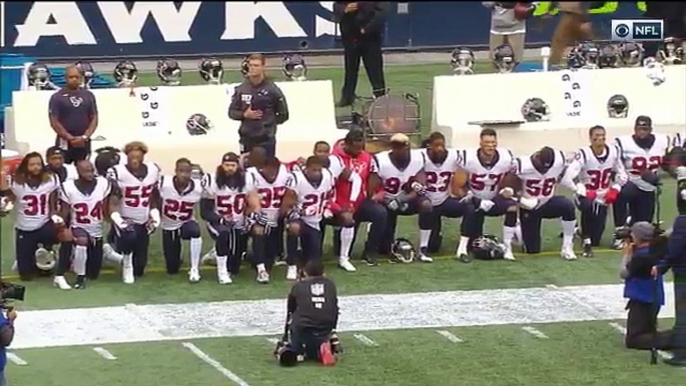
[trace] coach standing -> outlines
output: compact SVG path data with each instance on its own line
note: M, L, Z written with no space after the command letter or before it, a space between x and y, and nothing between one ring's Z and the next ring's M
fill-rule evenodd
M349 106L353 103L358 79L360 60L363 61L373 92L374 96L378 97L385 94L386 88L383 70L382 42L389 2L338 2L334 2L334 13L339 24L344 50L344 63L345 75L341 98L337 105L339 107Z
M246 79L235 89L228 112L230 119L241 121L239 133L242 156L256 147L263 147L266 151L268 156L274 156L276 149L276 134L277 126L286 122L289 117L289 112L285 97L277 85L265 75L265 57L259 53L248 56L248 73Z
M65 163L75 163L80 160L89 159L91 151L91 137L97 128L98 122L98 117L96 99L91 91L81 88L83 74L80 69L74 66L69 66L66 70L67 86L54 93L51 97L49 104L49 116L51 126L57 135L56 145L65 150Z

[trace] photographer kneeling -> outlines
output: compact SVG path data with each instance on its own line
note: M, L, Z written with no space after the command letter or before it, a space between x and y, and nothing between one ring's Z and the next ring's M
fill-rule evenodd
M671 331L657 332L657 315L664 302L664 288L662 275L657 275L654 279L651 273L653 267L664 257L667 240L653 224L646 222L636 222L623 238L630 238L632 242L625 242L620 270L620 276L625 280L624 297L630 300L625 308L629 311L627 320L626 347L630 349L649 350L653 348L669 351Z
M340 345L334 331L337 325L339 312L336 286L332 281L324 276L324 268L320 259L309 260L304 269L304 278L292 286L288 299L288 310L290 321L286 332L290 332L290 340L285 336L283 340L289 343L280 342L276 353L281 365L291 366L296 364L298 360L293 360L293 354L297 354L298 359L317 360L326 365L333 365L336 361L335 355L340 349Z

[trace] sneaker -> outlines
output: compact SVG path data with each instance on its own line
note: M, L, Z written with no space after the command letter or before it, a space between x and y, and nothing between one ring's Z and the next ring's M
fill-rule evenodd
M125 284L133 284L135 281L133 270L133 266L128 266L130 267L123 266L122 271L122 279Z
M201 279L198 269L191 268L189 271L188 276L189 274L189 281L192 283L196 283L200 281Z
M336 365L336 358L332 351L331 345L329 341L321 343L319 350L319 356L321 361L323 365L328 366Z
M218 282L223 285L226 284L232 284L232 280L231 277L228 272L224 271L225 272L219 272L218 275Z
M569 261L578 259L577 258L577 257L575 254L575 253L572 248L563 248L561 252L561 257L564 259Z
M346 258L343 257L339 258L339 267L348 272L355 272L356 270L355 266L351 263L349 258Z
M265 270L266 271L259 271L257 274L256 281L261 284L265 284L269 283L270 279L270 277L269 273Z
M74 289L85 289L86 287L86 280L85 276L79 276L78 275L77 280L74 286Z
M373 254L367 252L363 252L362 259L368 266L378 266L379 264L377 260L373 255Z
M297 266L293 265L289 265L287 271L286 280L293 281L297 280L298 276L298 271Z
M429 263L433 262L433 259L432 258L427 256L426 254L427 252L427 248L425 247L421 248L420 249L418 259L423 262Z
M61 290L69 290L73 288L69 285L69 284L64 276L55 276L53 280L53 285Z
M594 257L593 251L592 248L591 243L584 243L583 248L582 257L586 258L590 258Z

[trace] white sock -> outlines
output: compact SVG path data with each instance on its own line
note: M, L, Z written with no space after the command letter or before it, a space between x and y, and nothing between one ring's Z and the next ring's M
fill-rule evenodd
M199 266L202 248L202 238L192 238L190 241L190 252L191 268L197 270Z
M420 249L423 248L427 248L428 246L432 231L433 230L426 230L420 229L420 239L419 243Z
M74 259L73 266L74 270L77 275L82 276L86 274L86 262L88 257L87 254L87 247L80 245L74 245Z
M116 264L121 264L122 262L123 256L115 251L114 249L109 243L105 243L103 246L103 258L106 260Z
M355 234L355 227L343 227L340 231L340 246L339 257L343 259L349 259L350 252Z
M562 220L561 222L563 234L562 247L565 248L569 248L573 246L573 239L575 231L576 224L576 220L566 221Z
M123 268L129 269L133 269L132 254L130 253L128 254L124 254L123 256L122 265L123 263Z
M463 236L461 236L460 239L457 250L457 254L458 256L462 255L466 255L468 252L469 237Z
M503 243L504 243L506 247L511 249L512 242L517 232L517 228L516 227L512 227L504 226L503 229Z
M227 273L227 263L228 257L226 256L217 256L217 270L218 274L222 274Z
M257 264L257 266L256 267L258 272L262 272L266 271L266 269L264 264ZM219 257L218 258L219 260Z

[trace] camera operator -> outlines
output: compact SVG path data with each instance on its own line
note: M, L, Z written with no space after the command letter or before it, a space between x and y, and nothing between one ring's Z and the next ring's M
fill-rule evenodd
M629 311L627 321L626 347L630 349L649 350L653 348L669 351L671 342L671 331L657 332L657 315L664 302L664 288L662 275L652 276L652 269L664 255L667 239L661 235L653 224L644 221L635 223L630 229L630 242L626 239L620 271L620 276L625 280L624 297L630 300L625 308ZM625 234L623 238L627 239L629 235Z
M290 327L290 347L300 355L304 355L305 359L317 360L326 365L333 365L337 361L331 344L338 345L334 332L337 325L339 312L337 290L334 282L324 276L324 267L320 259L312 259L304 267L304 278L293 286L288 298L288 311L291 316Z
M14 321L17 316L17 312L12 308L8 308L6 314L0 310L0 386L4 386L6 384L4 371L7 359L6 348L12 343L14 336Z

